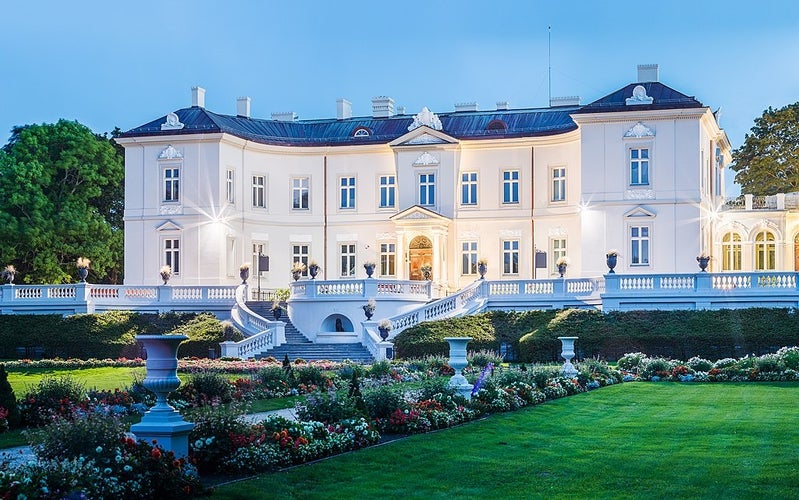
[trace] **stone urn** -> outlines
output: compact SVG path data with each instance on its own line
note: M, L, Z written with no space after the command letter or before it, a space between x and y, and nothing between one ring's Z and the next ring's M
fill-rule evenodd
M484 277L487 271L487 265L484 263L479 263L477 269L481 280L485 278Z
M560 264L557 266L560 277L562 278L564 277L567 270L567 264Z
M363 309L367 320L370 320L374 314L375 310L375 306L371 304L367 304L362 306Z
M272 309L272 313L276 321L281 319L282 314L282 308L278 306L279 307L273 307Z
M88 275L88 268L80 267L82 268L78 268L78 273L80 280L80 282L85 283Z
M299 280L301 276L301 271L293 271L292 274L292 276L294 280L295 281Z
M375 269L375 265L371 263L366 263L365 265L364 263L364 268L367 275L367 278L372 278Z
M607 266L609 269L608 273L610 274L614 274L615 273L614 268L616 267L617 263L617 254L607 254L606 257L606 262Z
M710 258L709 256L698 256L696 259L698 263L701 272L707 272L706 270L709 264Z
M575 355L574 346L575 341L579 337L557 337L562 343L562 350L561 355L565 360L564 364L561 371L564 376L571 377L575 376L578 372L571 362Z
M470 399L473 386L468 381L462 374L462 370L468 365L467 356L467 344L473 339L470 337L447 337L443 339L449 343L450 350L449 365L455 370L455 374L448 383L449 386L454 388L462 395L468 399Z
M382 340L382 341L386 341L389 335L389 329L387 328L382 327L378 327L379 334Z
M240 268L240 277L242 280L242 284L246 285L250 274L250 268L248 267L242 267L244 268Z
M137 335L136 340L142 343L147 353L146 366L146 376L143 382L144 387L156 394L156 404L145 414L140 422L131 426L131 431L137 438L149 441L156 440L159 445L174 452L179 457L188 455L188 435L194 425L184 421L179 412L167 402L167 395L179 387L177 351L180 343L188 339L186 335Z
M308 271L311 277L311 279L315 279L315 278L318 274L320 270L319 266L315 264L310 264L308 267Z

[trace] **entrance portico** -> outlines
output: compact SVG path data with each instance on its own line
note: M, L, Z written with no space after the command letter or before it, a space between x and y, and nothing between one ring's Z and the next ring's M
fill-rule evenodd
M449 230L451 219L423 207L416 205L394 215L389 219L395 224L398 248L401 252L401 258L404 265L398 265L398 279L424 280L426 267L429 266L430 278L445 290L449 288L449 270L447 264L447 254Z

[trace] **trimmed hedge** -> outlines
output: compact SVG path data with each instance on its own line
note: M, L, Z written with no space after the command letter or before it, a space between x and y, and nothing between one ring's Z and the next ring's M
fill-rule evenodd
M695 356L714 359L772 352L785 345L799 345L799 315L792 309L751 308L735 310L663 311L640 311L603 313L595 310L570 309L554 311L490 312L470 317L420 324L401 333L395 340L397 357L418 357L430 354L446 354L448 350L444 336L472 336L475 340L469 344L469 350L488 349L499 350L500 342L509 342L521 362L550 362L558 360L561 348L559 336L579 336L575 346L578 359L593 357L615 360L627 352L645 351L648 355L685 359Z
M123 357L132 358L141 356L141 350L134 339L136 335L147 333L179 333L188 335L189 339L181 345L177 355L207 357L209 347L216 347L224 339L221 322L209 313L185 313L143 314L126 311L114 311L98 314L86 314L63 317L59 315L3 315L0 324L0 358L9 359L32 356L87 359L94 358L98 359ZM25 354L17 353L17 348L25 348Z

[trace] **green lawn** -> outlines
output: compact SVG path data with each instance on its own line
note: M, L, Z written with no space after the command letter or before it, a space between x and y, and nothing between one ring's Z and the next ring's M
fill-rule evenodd
M629 498L799 498L799 384L713 384L627 383L505 414L436 433L415 436L278 473L219 487L214 498L259 498L267 491L272 498Z
M135 372L142 380L145 375L145 368L109 367L89 368L71 370L39 369L26 369L22 371L7 370L9 381L18 399L23 397L31 386L36 386L44 377L59 377L67 375L83 384L88 389L94 388L103 389L127 388L132 385ZM180 374L184 379L186 375Z

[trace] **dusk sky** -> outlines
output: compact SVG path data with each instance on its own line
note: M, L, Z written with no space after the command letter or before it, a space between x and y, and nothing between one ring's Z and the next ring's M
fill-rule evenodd
M548 25L551 29L551 83L553 96L579 96L586 104L636 80L636 64L659 63L661 81L713 108L722 108L720 120L734 147L739 147L754 121L768 106L779 107L799 101L799 3L792 1L771 2L689 1L648 2L616 1L416 1L394 2L282 1L208 1L64 2L31 0L6 4L0 15L0 144L6 143L12 126L69 119L81 122L97 132L132 128L190 104L190 88L197 84L207 89L206 108L219 113L235 114L237 96L251 96L253 118L268 118L275 111L295 111L303 119L335 117L337 97L352 101L354 116L371 114L371 97L387 94L412 114L426 106L435 112L452 111L455 103L477 101L481 109L494 109L496 101L509 101L512 108L543 107L548 104Z

